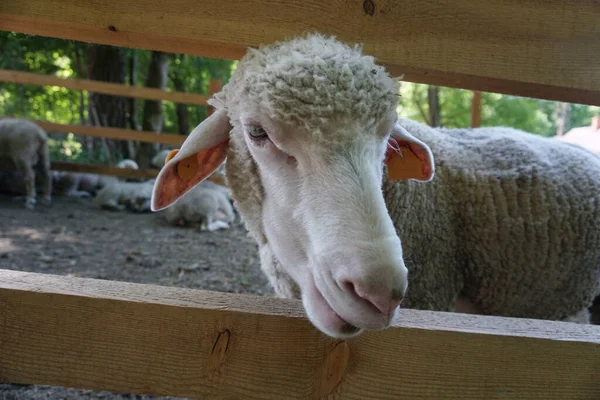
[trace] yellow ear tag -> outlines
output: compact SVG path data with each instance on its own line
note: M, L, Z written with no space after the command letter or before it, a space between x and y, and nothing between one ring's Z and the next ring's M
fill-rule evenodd
M172 149L167 155L164 164L166 164L180 151L177 149Z
M400 146L400 155L397 151L392 151L387 161L388 173L388 180L424 179L425 175L423 171L422 161L406 146Z
M179 176L182 180L187 181L191 179L197 173L198 167L198 162L195 154L181 161L177 165L177 172Z

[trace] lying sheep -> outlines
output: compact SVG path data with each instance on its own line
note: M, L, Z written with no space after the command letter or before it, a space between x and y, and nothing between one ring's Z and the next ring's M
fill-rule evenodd
M169 224L176 225L193 225L198 224L201 230L214 231L220 229L228 229L235 219L233 208L227 195L222 189L223 187L208 181L204 181L195 187L179 199L170 207L164 210L162 214L164 218Z
M148 201L151 197L154 180L150 180L145 182L118 182L112 183L106 186L98 192L92 203L95 207L115 211L122 211L128 208L134 211L143 212L144 200Z
M37 191L35 186L36 174L42 178L42 199L47 204L51 203L52 181L50 173L50 163L47 133L35 123L21 119L1 119L0 124L0 170L7 171L17 171L23 176L25 185L25 207L31 209L35 208Z
M172 149L164 149L160 151L152 158L151 162L151 166L158 169L161 169L165 163L166 158L169 153Z
M133 160L129 159L124 159L117 163L116 167L121 168L128 168L132 169L137 170L139 169L139 165Z
M310 320L318 329L333 337L354 337L366 329L381 329L389 326L401 301L408 308L447 311L466 311L503 316L587 322L587 309L600 290L600 160L589 152L510 128L485 128L470 130L434 129L406 119L397 120L398 83L358 47L351 48L331 38L313 35L251 50L239 63L228 84L208 102L217 110L190 133L179 153L162 168L153 189L152 210L165 209L219 167L227 157L226 176L240 214L260 247L261 266L280 297L300 297Z
M53 171L53 177L55 193L70 196L84 197L91 196L95 196L98 191L106 186L120 181L117 177L108 175L78 172L58 171ZM138 164L134 161L129 159L125 159L117 163L116 167L121 168L139 169Z

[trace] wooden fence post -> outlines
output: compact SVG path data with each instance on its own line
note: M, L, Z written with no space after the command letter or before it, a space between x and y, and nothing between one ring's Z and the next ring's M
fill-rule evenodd
M473 95L471 109L471 127L474 128L480 127L481 123L481 91L473 91Z

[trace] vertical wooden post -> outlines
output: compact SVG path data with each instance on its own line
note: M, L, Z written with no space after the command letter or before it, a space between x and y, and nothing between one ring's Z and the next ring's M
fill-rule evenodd
M209 83L208 94L210 99L213 95L221 90L222 86L222 81L218 79L211 79ZM210 106L207 105L207 116L209 116L214 112L214 108Z
M481 123L481 91L473 91L472 103L471 108L471 127L474 128L480 127Z

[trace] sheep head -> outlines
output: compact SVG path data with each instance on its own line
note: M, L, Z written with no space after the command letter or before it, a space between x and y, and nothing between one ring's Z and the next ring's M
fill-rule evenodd
M261 248L261 261L279 295L300 297L310 320L321 331L333 337L349 337L357 335L365 329L384 329L395 315L408 284L407 271L403 261L401 242L388 212L382 191L385 163L389 169L388 178L429 181L434 175L433 157L429 148L402 128L397 122L398 84L371 57L362 55L359 47L351 48L333 39L317 35L309 36L251 50L240 62L229 83L210 101L217 111L194 129L178 152L167 163L157 179L152 200L152 210L164 209L216 170L227 157L226 176L239 212ZM288 290L291 284L299 290Z

